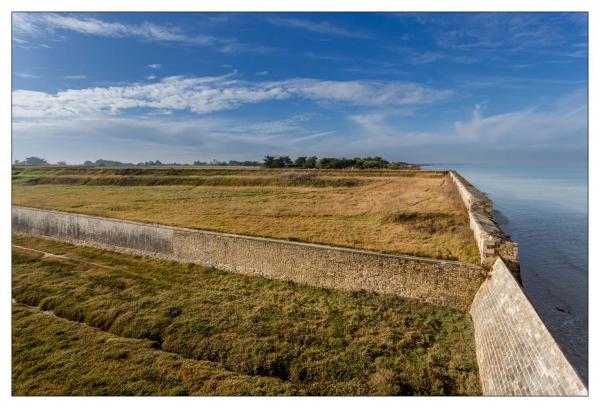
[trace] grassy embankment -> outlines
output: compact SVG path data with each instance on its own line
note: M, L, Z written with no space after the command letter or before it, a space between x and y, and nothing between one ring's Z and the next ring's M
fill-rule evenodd
M39 252L13 248L13 298L20 303L53 312L56 318L15 305L13 321L13 391L15 395L34 394L307 394L330 395L405 394L480 394L471 319L467 314L451 309L393 296L319 289L291 283L225 273L200 266L153 260L24 236L14 236L12 244L65 256L61 258L44 256Z
M106 168L20 168L13 169L13 204L215 231L276 238L477 263L479 255L468 224L468 216L452 182L443 173L408 170L342 171L302 171L257 169L155 168L114 169Z

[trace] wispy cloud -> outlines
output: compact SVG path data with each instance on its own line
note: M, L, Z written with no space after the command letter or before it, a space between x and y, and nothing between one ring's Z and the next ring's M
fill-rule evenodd
M137 40L184 44L192 46L201 46L212 47L219 51L226 53L240 53L244 52L257 53L273 52L273 48L255 44L243 43L234 38L227 38L198 33L192 34L186 32L177 26L171 26L161 25L149 22L144 22L137 24L127 24L105 20L80 14L32 13L13 13L12 28L16 38L23 40L22 36L37 37L44 37L55 34L61 31L75 32L81 34L112 38L129 38Z
M269 71L265 71L267 70L263 71L256 72L256 75L261 76L265 76L269 74Z
M415 161L449 160L488 161L510 161L518 155L530 161L539 153L539 157L562 157L568 155L579 157L586 153L587 111L585 88L558 99L554 105L544 109L533 107L486 116L483 106L475 106L469 118L439 126L416 130L393 115L376 112L368 108L360 113L348 115L347 120L355 127L349 132L339 132L326 126L317 126L311 115L295 115L287 118L255 122L244 122L240 119L219 116L181 117L175 115L159 116L140 116L118 115L63 117L51 115L14 121L13 130L19 156L29 154L19 146L26 146L28 141L45 150L47 159L77 161L104 156L126 161L146 160L150 157L171 160L191 161L195 160L260 158L263 154L320 155L383 155L391 159ZM63 146L67 141L71 147L67 158ZM116 143L121 147L118 151L108 147Z
M139 24L128 24L106 21L91 17L83 17L74 15L34 13L16 13L13 18L13 30L18 34L27 34L37 36L43 35L49 30L63 30L77 32L83 34L105 37L123 38L130 37L138 39L173 42L179 42L202 45L213 45L223 40L211 36L203 35L188 36L176 27L168 27L146 22Z
M151 63L153 64L148 64L146 67L150 69L159 69L163 66L161 64L157 63Z
M306 154L313 151L310 146L332 134L331 130L316 130L306 129L299 124L305 122L301 115L274 121L251 123L243 123L235 119L209 118L179 118L170 116L122 117L111 117L80 119L46 118L17 122L13 126L14 137L18 142L14 154L23 156L29 153L20 147L28 141L35 141L36 146L44 151L44 157L52 161L63 160L68 154L68 161L81 162L91 158L106 157L126 161L144 161L151 157L166 160L186 161L220 159L218 160L259 158L266 154ZM112 146L117 143L121 148L116 152ZM64 151L64 143L69 143L69 151Z
M313 115L304 114L306 115L295 115L289 118L280 120L261 122L240 125L228 127L226 131L234 133L245 133L264 134L268 135L273 134L278 134L294 132L306 132L306 128L302 126L302 122L307 122L311 117Z
M332 81L308 79L294 79L292 80L272 83L281 85L291 93L299 96L323 102L330 102L345 103L360 106L384 106L388 107L426 104L445 99L451 95L451 91L435 89L418 84L398 81L370 81L366 80L344 81Z
M442 60L448 62L459 64L469 64L477 62L477 58L473 56L454 55L447 52L437 51L425 51L405 46L394 46L386 48L398 55L403 56L410 64L417 65L427 64Z
M420 22L432 35L437 45L442 49L465 53L474 52L480 53L480 57L495 58L500 58L499 53L519 53L552 54L559 56L574 58L583 58L588 55L577 48L573 48L568 39L575 32L581 32L585 37L587 28L587 20L584 13L571 13L572 19L566 19L563 13L445 13L442 18L434 14L419 13L400 16L400 18L413 18Z
M384 113L373 113L350 115L348 119L357 125L362 130L356 138L345 144L345 148L355 151L362 149L394 152L410 146L414 152L420 151L421 160L437 160L447 160L451 157L474 161L478 156L485 157L491 153L490 160L511 161L510 154L526 155L541 151L553 151L558 154L563 150L585 152L587 136L587 105L584 88L557 99L555 104L546 108L534 107L486 116L482 105L475 105L470 118L449 124L446 128L433 131L413 131L400 124L391 116ZM435 145L435 153L425 151ZM453 150L447 152L446 148Z
M17 90L13 92L13 116L17 118L54 116L59 117L114 115L133 109L187 111L199 114L235 109L243 105L275 100L298 98L314 101L318 103L368 107L384 107L414 106L432 103L447 98L451 91L431 88L418 84L395 81L331 81L301 78L282 81L260 82L250 82L235 80L230 74L218 77L169 77L155 83L138 83L122 86L100 87L64 90L53 94L39 91Z
M219 51L224 53L231 54L242 54L246 53L255 54L271 54L276 53L282 51L282 49L278 47L269 46L236 42L231 42L226 44L219 48Z
M580 90L564 99L567 103L559 103L552 108L543 110L533 107L522 110L488 116L484 116L484 114L479 106L475 106L472 116L468 121L457 121L454 126L455 136L458 140L489 145L500 145L524 148L552 143L557 149L563 144L577 143L585 145L588 130L587 125L587 104L584 90Z
M15 73L15 75L21 78L28 79L39 79L40 77L39 75L23 72L17 72L19 73Z
M330 35L341 37L359 39L369 39L373 37L372 33L362 30L353 30L339 26L334 25L327 21L319 21L319 22L297 18L279 17L273 17L268 19L269 22L274 25L303 29L314 33Z
M64 78L62 79L76 80L80 80L85 79L88 77L84 75L66 75L62 77Z

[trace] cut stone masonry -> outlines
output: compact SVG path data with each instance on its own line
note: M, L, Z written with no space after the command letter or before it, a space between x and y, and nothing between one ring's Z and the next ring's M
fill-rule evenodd
M450 171L449 173L457 188L463 202L467 208L470 221L470 226L479 249L482 266L489 269L493 267L497 257L502 258L517 280L520 282L520 270L518 244L512 241L498 226L493 218L493 205L490 199L462 177L454 171Z

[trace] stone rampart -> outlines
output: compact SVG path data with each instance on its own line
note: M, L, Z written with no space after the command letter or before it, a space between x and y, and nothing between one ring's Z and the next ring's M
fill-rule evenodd
M521 287L502 260L498 257L493 266L490 277L484 282L475 297L470 312L474 323L477 357L482 388L484 395L587 395L586 388L566 358L523 292Z
M450 171L449 173L457 188L461 198L468 210L470 225L479 249L482 265L487 268L492 268L497 257L501 257L518 280L520 281L518 244L510 240L510 239L497 225L493 218L493 205L491 200L467 181L455 171Z
M12 206L12 221L13 231L114 250L210 266L231 272L291 281L319 287L350 290L364 290L419 299L435 304L449 306L467 312L474 296L484 279L486 271L478 265L408 256L396 255L280 240L219 233L149 224L77 214Z
M491 201L452 171L453 177L469 210L472 226L479 244L487 248L485 266L495 257L490 272L480 266L455 262L302 243L140 223L92 216L13 206L12 211L12 231L113 250L184 262L191 262L245 275L260 276L332 289L363 290L409 297L470 312L474 323L477 357L484 395L587 395L587 390L538 316L503 259L507 258L518 264L516 245L503 236L493 221ZM500 237L500 241L492 240L490 244L488 235ZM503 252L503 244L514 252Z

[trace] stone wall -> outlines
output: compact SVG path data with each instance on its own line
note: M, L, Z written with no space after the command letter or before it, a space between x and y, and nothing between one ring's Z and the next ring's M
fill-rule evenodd
M569 363L528 300L519 285L503 261L499 257L494 265L490 276L482 285L475 297L470 312L474 323L477 357L482 388L484 395L587 395L587 389Z
M492 201L461 176L453 170L449 172L451 178L454 182L464 203L468 210L470 222L470 226L474 234L475 239L479 249L482 265L487 268L491 268L498 257L502 258L516 278L520 281L519 269L519 260L518 245L509 238L497 225L493 218L493 206Z
M373 252L294 242L155 225L99 217L12 206L12 225L14 231L87 245L180 261L196 263L246 275L262 276L282 280L287 280L319 287L350 290L365 290L419 299L435 304L448 306L468 312L474 296L484 279L486 272L478 265L416 257L384 254Z

